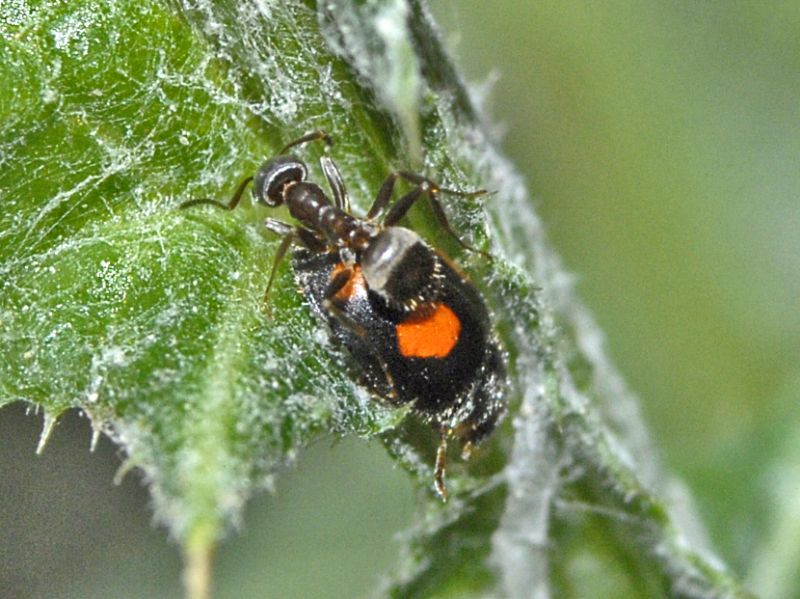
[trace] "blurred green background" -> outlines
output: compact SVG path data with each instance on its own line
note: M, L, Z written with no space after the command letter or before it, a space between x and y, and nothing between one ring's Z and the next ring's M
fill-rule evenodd
M631 387L636 390L666 466L689 483L718 553L764 597L800 597L796 571L800 532L786 524L800 521L800 442L796 431L800 428L800 310L800 5L796 2L717 1L625 2L555 2L454 0L431 5L467 78L476 84L493 121L504 128L502 146L526 177L553 245L576 277L576 288L607 334L608 348ZM116 487L111 482L119 462L114 448L105 441L90 455L88 422L73 413L56 430L43 456L34 456L41 421L15 405L0 417L0 522L5 540L0 549L1 597L46 597L57 587L60 597L179 597L180 590L178 552L151 523L147 495L134 473ZM366 595L397 556L394 534L412 520L413 492L377 443L322 441L299 457L298 468L280 477L275 496L259 495L247 511L242 533L219 549L215 597L345 597Z

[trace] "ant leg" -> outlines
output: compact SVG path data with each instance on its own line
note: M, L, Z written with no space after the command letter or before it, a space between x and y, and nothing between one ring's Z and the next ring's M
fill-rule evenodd
M448 221L441 203L436 199L436 195L440 190L436 191L432 189L428 189L428 195L434 214L441 225L461 247L467 250L481 255L491 262L493 260L492 256L488 253L473 247L462 240L458 236L452 229ZM467 195L484 194L486 190L480 190L477 192L471 192Z
M179 205L179 209L184 209L191 206L198 205L211 205L229 211L235 209L239 203L246 187L253 179L252 175L242 181L232 197L227 204L212 199L204 198L194 199L186 201Z
M350 214L350 200L339 168L331 158L323 155L320 159L320 164L333 194L334 204L337 208L341 209Z
M264 222L265 227L270 231L283 237L281 243L276 251L266 289L263 298L263 304L267 312L269 312L268 304L270 291L272 286L278 265L284 257L289 247L295 240L299 240L302 245L314 251L321 251L322 246L316 236L309 230L293 226L277 219L267 218Z
M383 221L383 226L393 226L403 218L411 207L422 195L427 190L420 186L416 186L406 194L400 197L389 211Z
M268 230L281 236L285 236L296 232L296 228L288 223L274 218L266 218L264 221L264 225Z
M318 253L326 251L327 247L324 241L323 241L311 230L296 226L295 231L301 244L306 248L315 253Z
M262 306L267 314L271 313L269 306L269 295L274 279L278 265L284 257L289 247L296 236L296 232L292 229L287 233L285 233L280 245L276 251L268 281L262 301ZM279 223L285 225L287 225L275 220L273 224ZM276 231L271 228L270 230ZM267 225L269 229L271 227Z
M322 130L316 130L301 137L289 143L283 147L279 153L279 155L283 155L291 148L300 145L319 140L323 140L329 148L334 143L328 133Z
M293 226L283 221L272 218L266 218L263 225L270 231L280 236L295 235L301 245L314 252L321 252L325 250L325 244L311 230Z
M451 431L445 427L440 430L440 441L437 450L434 471L434 482L436 491L443 501L447 501L448 493L445 482L447 447L447 438Z
M372 220L381 214L386 207L392 195L397 178L400 176L399 172L393 172L387 176L387 177L382 184L366 216L366 220Z
M426 178L407 171L396 171L389 174L383 183L366 217L368 219L372 219L380 215L386 207L392 195L397 179L401 178L413 184L423 192L428 187L439 190L438 186L434 183ZM391 213L399 213L394 217L387 217L386 220L393 218L393 222L383 222L388 225L393 224L402 218L413 203L413 201L403 209L393 208ZM460 192L449 190L444 190L459 195L481 195L483 191L466 194Z
M399 220L403 218L411 207L423 194L427 195L439 225L448 232L455 241L466 250L483 255L487 259L492 260L491 255L464 242L452 229L442 206L436 196L442 192L461 197L475 197L488 193L483 189L471 192L466 192L440 187L430 180L415 174L404 171L397 171L388 177L382 186L370 212L375 212L376 205L379 201L383 204L377 208L378 212L387 203L395 181L399 177L417 185L413 190L400 198L385 217L383 224L387 226L395 225Z

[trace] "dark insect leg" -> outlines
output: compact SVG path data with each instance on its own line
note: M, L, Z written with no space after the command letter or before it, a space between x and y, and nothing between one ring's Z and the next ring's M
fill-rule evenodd
M351 319L340 307L334 299L337 293L347 285L354 273L351 268L346 268L335 275L328 285L323 295L323 308L354 334L362 339L367 339L367 332L363 327Z
M337 166L331 158L323 155L320 159L320 164L333 194L334 204L337 208L341 209L350 214L350 203L346 188L340 171Z
M380 215L386 207L391 198L397 179L401 178L421 188L425 185L436 188L435 184L423 177L407 171L395 171L387 176L382 185L366 217L368 219L373 219ZM410 207L409 204L402 213L396 218L395 222L401 218ZM383 222L388 226L394 223ZM394 212L395 208L391 210Z
M265 312L269 314L271 313L269 306L269 295L274 279L278 265L284 257L289 247L296 236L296 232L292 229L287 234L286 232L275 254L266 289L265 290L262 302L263 307Z
M235 209L240 201L246 187L253 179L253 177L248 177L242 181L232 197L227 204L212 199L204 198L194 199L186 201L179 205L179 209L184 209L196 205L211 205L228 211Z
M313 231L300 227L294 229L301 244L311 251L317 253L326 251L326 243L318 237Z
M337 320L341 325L345 327L358 337L366 340L367 336L367 331L361 326L349 317L345 313L332 299L325 299L323 303L323 309Z
M279 264L284 257L290 246L294 241L299 240L300 244L314 251L320 251L324 247L312 231L299 227L295 227L278 219L266 218L263 225L270 231L283 237L281 243L276 251L273 261L272 267L263 299L263 305L266 313L270 312L268 303L270 290Z
M448 493L445 482L447 447L447 438L451 431L445 427L440 430L440 441L437 450L434 471L434 480L436 491L443 501L447 501Z
M333 143L331 138L324 130L318 130L307 134L289 143L280 150L279 154L281 155L285 154L290 149L296 146L305 144L313 141L322 140L330 147Z
M383 220L384 226L393 226L402 219L417 200L423 195L427 195L439 225L448 232L455 241L466 250L478 253L491 260L491 255L471 246L462 240L455 232L450 225L445 212L437 197L438 193L445 193L461 197L474 197L486 194L485 190L466 192L445 188L441 188L432 181L424 177L405 171L396 171L388 176L382 185L367 215L368 219L374 218L382 213L388 204L390 199L397 179L402 178L417 186L397 201Z
M382 184L375 199L366 216L366 219L370 220L380 215L387 205L392 195L396 181L399 175L396 171L388 175Z
M344 288L353 276L353 271L349 268L345 268L334 276L334 277L329 283L324 293L324 300L332 300L340 290Z
M263 225L270 231L279 235L284 236L289 234L295 232L295 227L283 221L272 218L266 218Z
M422 186L417 186L406 194L400 197L385 217L383 224L386 226L393 226L402 219L411 207L421 196L425 190Z
M436 197L437 191L430 189L428 195L434 214L440 224L463 249L480 254L490 261L494 258L486 252L473 247L462 240L452 229L448 221L443 208L441 204ZM486 192L480 189L481 193Z

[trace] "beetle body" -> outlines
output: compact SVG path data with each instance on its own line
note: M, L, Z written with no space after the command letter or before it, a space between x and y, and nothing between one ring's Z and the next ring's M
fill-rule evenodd
M441 280L436 295L409 312L392 306L367 285L361 269L357 269L348 284L330 299L325 298L331 280L346 267L337 251L316 254L299 248L292 257L295 276L316 315L327 322L336 342L346 347L360 368L363 382L373 392L395 405L412 404L413 410L439 430L451 431L469 446L477 445L492 431L505 408L503 401L504 366L502 353L493 337L486 308L478 291L466 278L441 257ZM403 277L402 269L394 276Z

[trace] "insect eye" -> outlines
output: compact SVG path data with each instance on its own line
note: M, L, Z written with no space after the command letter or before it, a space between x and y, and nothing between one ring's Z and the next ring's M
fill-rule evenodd
M294 156L280 156L263 164L254 178L253 189L253 194L257 201L271 207L280 206L285 200L284 196L287 184L300 182L305 179L307 172L304 163Z

